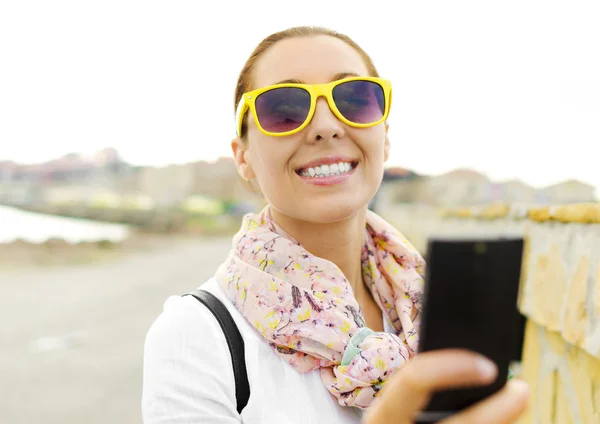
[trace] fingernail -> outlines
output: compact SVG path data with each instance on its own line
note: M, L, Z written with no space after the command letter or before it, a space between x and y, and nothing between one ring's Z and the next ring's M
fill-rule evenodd
M528 394L529 390L529 386L525 381L521 380L514 378L516 379L511 379L510 384L510 390L516 393L519 393Z
M483 357L478 357L476 366L481 377L486 380L491 379L497 375L497 368L495 364L487 358Z

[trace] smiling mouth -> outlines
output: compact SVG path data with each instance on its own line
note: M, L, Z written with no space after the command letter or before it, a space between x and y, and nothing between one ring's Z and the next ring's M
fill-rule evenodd
M303 177L322 178L345 174L349 173L357 167L358 163L353 161L351 162L342 161L337 163L329 164L325 164L313 167L301 168L295 171L297 174Z

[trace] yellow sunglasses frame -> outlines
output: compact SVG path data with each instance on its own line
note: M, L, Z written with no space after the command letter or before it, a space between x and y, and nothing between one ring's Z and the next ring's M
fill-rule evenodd
M245 114L250 110L253 116L258 129L264 134L270 136L286 136L294 134L304 129L311 121L315 112L318 97L325 97L330 109L339 120L350 126L358 128L365 128L375 126L385 121L388 117L391 105L391 81L376 77L349 77L327 83L321 84L308 84L286 83L272 85L247 92L241 98L236 111L236 115L237 129L236 133L239 138L241 135ZM305 89L310 94L311 102L310 109L304 123L294 130L280 133L275 133L267 131L261 126L257 116L255 102L259 95L277 88L286 88L288 87ZM373 123L364 124L354 123L346 119L340 112L335 104L333 97L333 89L338 85L351 81L368 81L380 85L383 90L384 98L384 112L381 119Z

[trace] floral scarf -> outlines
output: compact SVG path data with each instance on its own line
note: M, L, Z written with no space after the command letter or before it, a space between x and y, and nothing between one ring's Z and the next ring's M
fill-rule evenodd
M367 328L350 284L341 271L334 263L312 255L274 223L267 206L261 213L245 215L240 231L233 238L233 247L228 258L217 271L216 278L234 305L279 355L301 373L319 369L323 382L341 405L367 408L394 370L406 363L417 351L418 335L423 288L424 259L400 233L375 213L368 211L362 259L363 279L385 316L394 327L397 334L374 332Z

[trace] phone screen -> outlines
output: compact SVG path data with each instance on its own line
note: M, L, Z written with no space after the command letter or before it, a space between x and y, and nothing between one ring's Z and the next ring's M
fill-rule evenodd
M433 239L429 241L419 352L450 348L463 348L480 353L495 362L499 371L498 379L488 386L439 392L434 394L429 404L417 422L435 422L477 402L501 389L507 381L508 368L520 343L522 319L517 307L523 248L523 240L519 238L468 240Z

